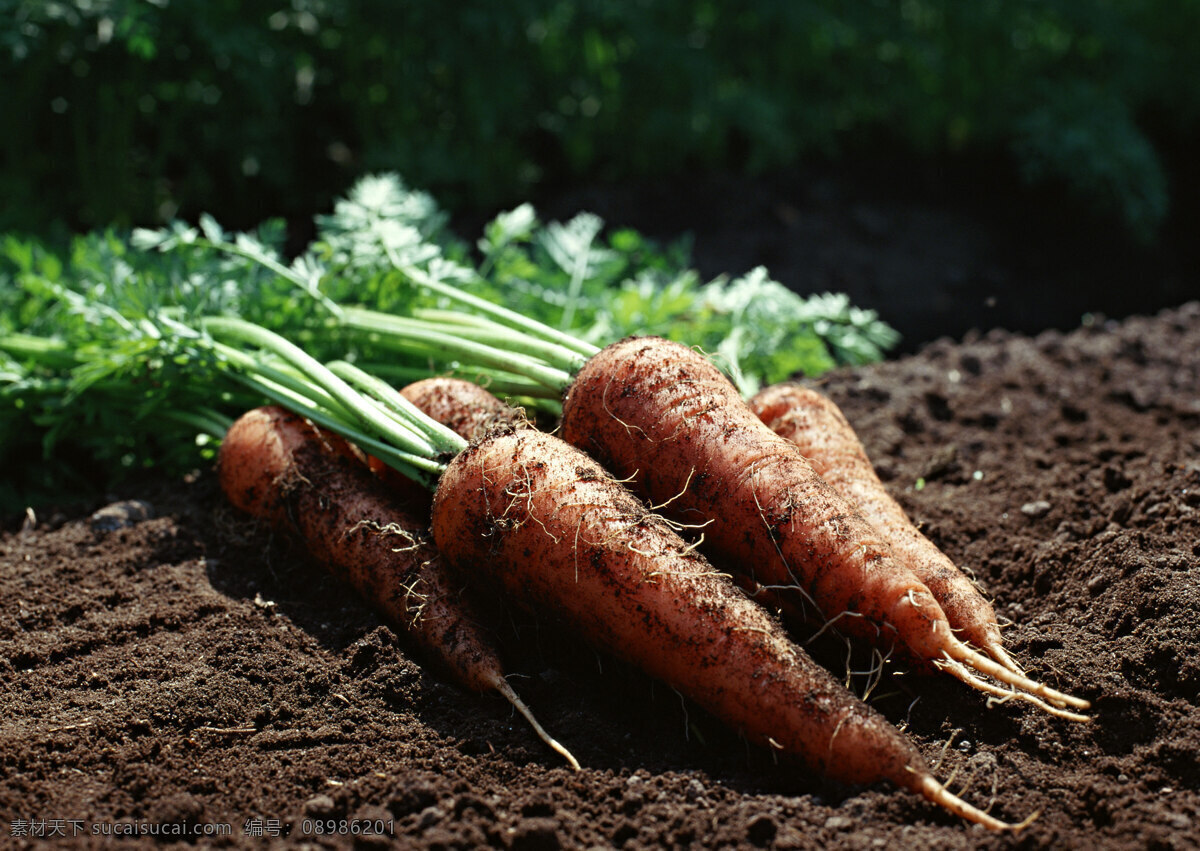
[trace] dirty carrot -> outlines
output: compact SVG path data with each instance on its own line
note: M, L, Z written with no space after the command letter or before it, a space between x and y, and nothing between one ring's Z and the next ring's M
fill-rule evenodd
M440 550L455 563L487 570L508 596L564 623L588 641L659 678L756 743L797 758L824 777L851 785L885 780L916 793L966 819L996 830L1013 827L951 795L936 779L912 743L788 639L779 624L717 571L690 545L592 459L554 437L528 428L490 435L457 457L440 480L434 501L432 530Z
M405 506L374 479L357 452L345 440L282 408L274 406L254 409L237 420L228 431L219 452L218 471L222 489L233 506L300 540L311 557L355 589L463 686L479 692L498 691L525 717L543 740L578 770L576 759L544 730L504 678L501 661L427 535L428 491L424 506Z
M491 426L501 424L515 424L523 419L522 413L506 404L488 390L473 382L451 376L436 376L417 380L400 388L400 395L433 420L447 427L468 441L480 436ZM370 469L390 487L406 493L419 486L376 457L368 456Z
M746 672L756 670L769 679L775 674L784 683L797 676L842 699L846 692L830 687L825 673L787 643L770 646L779 629L756 607L729 603L731 587L664 523L592 461L564 448L561 443L520 432L521 415L489 392L465 379L434 377L407 385L399 391L420 410L470 441L482 439L490 429L506 428L513 434L480 458L460 457L441 480L435 505L434 533L447 541L447 553L472 566L497 558L512 559L517 566L498 569L507 595L582 629L584 638L640 665L689 695L720 694L696 699L749 735L761 718L745 714L738 695L746 688ZM794 677L777 674L752 646L740 655L744 640L730 640L724 654L715 649L730 629L759 635L771 658L783 655ZM557 579L538 570L537 564L563 561L553 550L570 541L573 563L583 562L591 568L582 576L575 565L568 589L557 588ZM632 603L640 615L636 623L596 605L626 586L638 588L642 598ZM908 765L913 757L910 744L895 742L888 726L859 734L885 742L892 757ZM714 644L680 671L688 653L673 633L695 630ZM872 778L868 768L814 766L842 781L859 783ZM679 659L657 655L658 668L647 665L645 646L662 647L673 643ZM486 527L464 537L460 512L484 518ZM759 743L795 753L768 732L761 732ZM785 704L796 697L784 689L774 696ZM885 775L895 780L900 769L892 764ZM503 460L509 443L515 444L507 466ZM459 475L475 477L467 485L457 485ZM478 501L463 503L459 488ZM502 537L502 556L491 545ZM723 617L713 615L724 605L730 611ZM524 457L547 459L532 466ZM725 668L712 671L718 657ZM627 625L626 631L614 630L612 624ZM830 736L827 727L816 738ZM839 765L848 758L830 758Z
M523 420L521 413L478 384L460 378L443 376L427 378L407 385L400 390L401 395L429 417L447 427L469 441L480 437L491 427L506 425L511 426Z
M884 486L858 437L841 410L831 399L811 388L789 383L767 387L747 401L752 411L771 429L797 446L816 471L836 491L854 503L887 540L896 556L905 562L937 599L954 631L966 641L984 650L997 662L1016 672L1022 671L1005 650L994 608L956 564L920 531Z

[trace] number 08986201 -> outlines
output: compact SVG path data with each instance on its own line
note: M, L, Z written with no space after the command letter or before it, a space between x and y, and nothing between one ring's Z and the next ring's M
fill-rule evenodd
M301 824L301 834L306 835L394 835L394 821L390 819L378 819L374 820L364 819L304 819Z

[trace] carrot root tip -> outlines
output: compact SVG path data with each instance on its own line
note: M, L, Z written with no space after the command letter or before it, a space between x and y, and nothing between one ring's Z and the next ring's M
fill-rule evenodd
M994 831L1020 831L1037 817L1037 813L1018 824L1010 824L994 817L965 801L951 792L930 774L914 771L918 777L918 787L921 794L929 801L966 820Z
M947 660L934 662L936 666L947 670L954 676L970 686L989 695L987 703L989 707L1016 699L1030 703L1050 715L1067 720L1086 723L1091 721L1091 717L1070 711L1060 706L1053 706L1036 695L1021 691L1010 685L1007 689L985 680L974 673L960 662L947 656Z
M1026 670L1014 660L1001 644L995 641L990 641L985 644L984 649L988 655L998 663L1007 669L1020 676L1027 676Z
M979 672L992 677L1000 682L1043 699L1043 700L1060 708L1070 707L1083 710L1091 707L1089 701L1066 694L1028 677L1014 672L960 642L956 642L954 647L946 655L954 661L967 665Z
M495 685L496 690L510 702L513 706L526 720L546 745L564 758L574 771L580 771L581 767L579 763L569 750L552 737L540 724L527 706L505 680L499 679Z

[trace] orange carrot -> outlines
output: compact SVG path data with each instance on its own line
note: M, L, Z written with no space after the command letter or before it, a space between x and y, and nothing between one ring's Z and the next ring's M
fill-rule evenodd
M248 411L229 430L220 449L218 468L221 488L234 506L299 539L313 559L350 584L466 688L482 692L497 690L526 717L540 737L577 769L575 758L545 732L504 678L500 658L479 627L475 615L426 535L429 494L407 507L374 479L355 448L338 436L322 430L296 415L275 406Z
M1004 650L1000 629L992 606L949 557L920 532L880 480L860 440L837 405L821 393L798 384L780 384L766 388L747 401L750 408L772 430L797 446L819 475L840 494L856 505L885 538L895 553L929 589L943 609L952 628L966 641L983 649L999 663L1015 671L1022 671Z
M508 405L480 385L463 379L451 377L433 377L409 384L400 390L401 395L432 419L450 428L468 441L480 437L491 427L502 425L513 426L522 419L521 413Z
M562 436L591 454L653 504L663 507L678 522L702 525L705 541L729 568L745 571L760 585L801 587L826 621L835 619L847 631L896 645L912 658L945 667L950 673L983 692L1026 699L1053 714L1081 721L1087 718L1064 708L1085 709L1089 704L1005 667L958 640L931 591L894 556L877 531L821 478L795 446L770 430L746 405L734 387L706 358L684 346L657 338L631 338L613 344L588 360L576 376L563 402ZM1010 687L1006 690L980 677L978 671Z
M917 793L960 816L993 829L1012 827L963 802L938 783L914 746L885 719L846 690L786 637L778 623L740 592L679 535L590 458L549 435L525 427L506 432L494 431L456 457L441 478L434 498L432 532L439 549L456 565L487 573L512 599L562 620L585 639L661 679L754 741L797 758L825 777L854 785L885 780Z
M924 795L964 817L978 821L979 812L944 794L911 744L897 730L847 692L783 635L776 622L744 598L668 527L591 460L557 440L523 430L523 416L483 388L462 379L437 377L416 382L399 391L418 409L473 442L500 428L509 432L470 459L461 456L439 483L434 525L450 542L447 554L473 569L495 573L507 594L540 612L555 614L588 640L655 674L758 742L807 760L811 767L836 780L857 784L886 779ZM462 526L475 527L481 515L496 533L461 534ZM569 540L570 558L562 549Z
M859 512L821 480L797 449L767 428L744 403L728 380L700 354L658 338L630 338L598 351L594 345L423 276L419 284L488 317L469 321L400 320L369 311L347 312L341 319L348 326L385 335L522 377L545 392L564 391L562 433L568 441L597 456L626 478L643 498L666 507L683 520L705 525L714 550L760 585L783 585L804 590L824 619L854 634L875 633L881 644L895 646L920 663L941 666L971 686L1000 698L1017 697L1065 718L1088 720L1065 708L1086 709L1090 703L1044 685L974 649L955 636L943 610L927 587L895 557ZM500 348L471 340L471 331L480 331Z

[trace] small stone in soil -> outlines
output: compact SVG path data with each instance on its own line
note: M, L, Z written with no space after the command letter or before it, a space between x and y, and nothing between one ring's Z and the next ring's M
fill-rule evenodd
M331 797L322 793L311 798L305 803L303 808L306 815L317 818L322 818L327 817L333 814L335 810L335 803Z
M94 531L101 532L109 532L135 525L154 516L154 510L151 504L142 500L125 500L112 503L94 512L89 519L89 524Z
M1050 503L1044 500L1040 500L1026 503L1021 508L1021 512L1032 518L1039 518L1046 515L1050 511L1051 507Z

